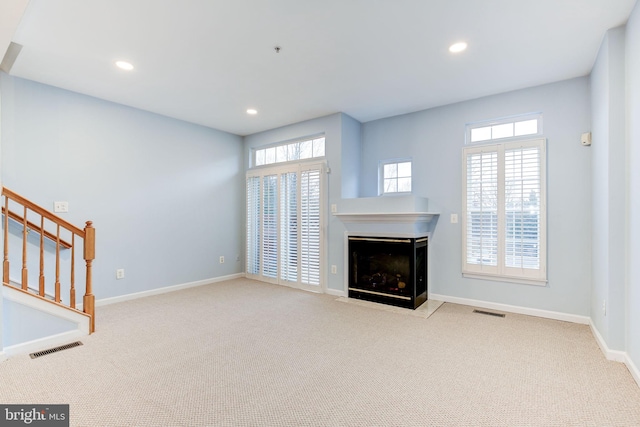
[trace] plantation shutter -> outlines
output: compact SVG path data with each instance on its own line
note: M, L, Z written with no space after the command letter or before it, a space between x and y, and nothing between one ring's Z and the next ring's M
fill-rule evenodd
M513 144L505 147L504 157L505 169L504 173L505 247L505 273L510 275L535 278L544 277L545 273L543 262L544 249L543 240L546 233L544 226L543 210L546 198L544 184L544 145L534 142L528 142L517 145Z
M301 231L300 235L301 243L301 283L311 285L320 285L320 241L321 237L320 218L320 169L301 171L301 188L300 192L301 200Z
M281 220L280 233L280 278L285 281L294 282L298 282L298 211L297 207L298 201L298 188L297 190L298 175L294 172L281 174L281 185L280 198L281 202L280 215Z
M465 179L466 189L465 193L466 201L465 223L466 227L466 259L467 269L478 272L493 273L497 272L498 258L498 155L497 150L489 148L470 150L466 155L466 174Z
M261 228L260 217L260 177L247 177L246 186L247 207L246 228L246 273L252 275L258 275L260 272L260 232Z
M277 193L277 175L269 175L263 177L262 220L263 225L262 230L263 239L262 244L262 276L270 278L277 278L277 263L278 257L277 250L278 246L277 225L277 203L276 199Z

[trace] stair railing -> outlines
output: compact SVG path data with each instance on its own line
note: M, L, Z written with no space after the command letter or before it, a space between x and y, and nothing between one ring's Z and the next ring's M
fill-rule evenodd
M92 292L92 264L95 257L95 230L91 221L87 221L83 230L77 227L7 188L2 187L2 208L4 239L3 284L33 296L77 312L82 313L90 317L90 333L95 332L95 297ZM21 236L22 249L21 264L21 276L19 286L14 286L10 278L9 237L9 224L10 220L22 227ZM83 244L83 257L86 263L85 270L86 276L82 312L76 308L76 291L75 260L77 239L81 239ZM38 286L37 290L29 287L29 272L27 260L29 251L28 236L31 231L39 234L39 267ZM45 291L45 239L55 243L55 270L54 295L48 297ZM71 250L70 261L69 284L69 300L68 304L63 303L61 293L61 250ZM61 230L66 230L66 234L70 235L70 239L66 240L61 238ZM45 229L52 223L55 230ZM30 220L33 216L37 217L35 221Z

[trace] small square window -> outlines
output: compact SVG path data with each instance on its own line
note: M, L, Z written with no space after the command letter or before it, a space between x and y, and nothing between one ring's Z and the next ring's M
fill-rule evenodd
M404 161L402 162L387 162L381 164L381 194L404 192L412 192L412 182L411 161Z

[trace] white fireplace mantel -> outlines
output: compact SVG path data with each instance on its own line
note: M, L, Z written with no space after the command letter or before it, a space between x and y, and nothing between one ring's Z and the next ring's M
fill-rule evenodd
M363 212L361 213L334 213L334 216L338 217L344 224L355 222L401 223L430 223L440 214L431 212Z
M428 199L414 196L394 196L392 197L379 197L352 199L343 199L333 215L343 223L349 234L358 233L397 233L413 235L423 235L432 233L440 213L428 211Z

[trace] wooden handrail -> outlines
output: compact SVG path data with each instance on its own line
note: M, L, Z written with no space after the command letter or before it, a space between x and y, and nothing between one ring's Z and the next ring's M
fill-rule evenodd
M83 238L84 238L84 230L83 230L41 207L3 186L2 195L10 199L36 213L65 228Z
M76 235L83 240L83 257L86 263L86 271L85 294L83 298L83 314L90 316L90 333L95 332L95 297L92 290L92 265L95 258L95 229L91 221L87 221L84 229L81 229L3 186L2 195L5 199L2 207L4 236L3 284L71 310L82 313L75 308L76 287L75 280L75 253ZM9 277L10 267L8 237L8 222L10 218L22 225L22 279L19 288L13 287ZM40 258L38 289L37 294L30 290L28 280L27 253L27 234L29 230L37 231L40 235L39 254ZM44 236L56 243L55 260L55 282L54 301L45 298L44 254ZM60 247L71 249L70 271L70 301L68 306L62 303L61 293L60 260ZM40 216L40 226L26 219L29 211ZM9 200L18 205L24 210L23 216L9 209ZM56 225L56 232L52 233L44 229L45 218ZM61 228L71 232L71 243L60 238Z
M38 225L27 220L28 229L32 230L38 233L38 234L42 234L51 241L56 242L57 238L54 234L46 230L44 230ZM23 223L23 218L19 214L9 210L9 218L21 224ZM61 239L60 244L63 248L67 249L71 249L71 244ZM6 208L2 207L2 214L5 215L5 209Z

